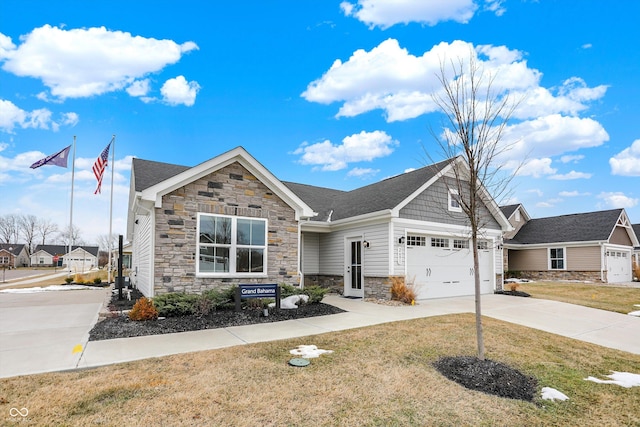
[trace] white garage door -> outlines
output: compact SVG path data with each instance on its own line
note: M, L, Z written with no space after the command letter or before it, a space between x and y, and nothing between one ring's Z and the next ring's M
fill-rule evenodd
M470 239L434 236L408 235L407 240L407 280L414 283L419 299L439 298L457 296L474 295L473 253L470 248ZM488 242L480 240L479 245L481 289L481 293L493 293L492 268L492 258L489 247Z
M623 251L610 249L606 252L607 270L607 283L613 283L630 282L632 281L631 260L631 251Z

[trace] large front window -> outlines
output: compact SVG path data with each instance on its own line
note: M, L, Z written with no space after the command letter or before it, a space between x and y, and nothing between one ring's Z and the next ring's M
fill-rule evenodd
M267 221L262 219L224 216L220 215L198 214L198 274L231 275L238 273L244 274L266 274L265 264L266 252Z

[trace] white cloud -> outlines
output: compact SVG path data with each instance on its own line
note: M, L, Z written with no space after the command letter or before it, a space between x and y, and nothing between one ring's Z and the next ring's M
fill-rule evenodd
M605 204L609 207L614 208L631 208L639 204L640 199L630 197L621 192L601 192L597 197L603 200Z
M344 138L341 145L334 145L328 140L313 144L304 143L296 150L292 154L301 155L300 163L310 165L319 165L321 170L328 171L335 171L343 169L347 167L349 163L371 161L377 158L388 156L393 152L393 147L399 144L383 131L379 131L367 132L363 131L358 134L351 135Z
M577 163L585 157L584 155L565 155L560 158L561 163Z
M557 170L551 167L552 160L549 158L541 158L539 159L532 159L528 160L518 169L517 174L519 176L531 176L535 178L539 178L543 175L547 175L554 174ZM509 165L506 166L509 168Z
M30 112L21 109L10 101L0 99L0 131L7 133L13 133L15 127L19 127L23 129L31 128L58 131L61 125L69 126L73 126L78 123L79 119L78 115L72 112L62 113L59 120L53 120L51 111L47 109L37 109Z
M5 60L2 68L6 71L22 77L31 77L42 80L53 96L61 98L76 98L93 96L124 89L142 77L161 70L166 66L177 62L186 53L199 47L193 42L178 44L171 40L160 40L133 35L127 32L108 30L104 27L66 30L48 25L44 25L21 37L21 44L16 48L4 40L0 40L0 50Z
M348 176L358 177L363 179L372 177L381 171L379 169L367 168L360 168L356 167L351 170L347 173L347 177Z
M587 179L591 178L592 174L581 172L577 172L572 170L568 173L564 174L559 174L550 176L549 179L556 180L566 180L583 179Z
M182 104L186 106L190 106L194 105L197 93L199 91L200 87L196 81L187 82L185 78L182 75L166 81L160 90L163 97L163 101L170 105L178 105Z
M586 43L581 46L584 49L589 49L593 47L594 46L590 43Z
M608 160L611 168L611 170L613 175L631 176L640 176L640 139L637 139L628 147Z
M585 196L589 196L592 194L588 192L584 192L582 193L578 191L574 190L575 191L562 191L557 194L562 197L574 197Z
M339 5L346 16L352 16L366 24L371 28L378 27L385 29L397 24L414 22L434 26L440 22L451 21L466 23L472 18L479 7L474 0L406 0L402 1L392 0L357 0L356 4L345 1ZM501 5L502 1L498 0L488 0L484 10L492 11L499 16L504 13L504 9Z
M126 90L129 95L135 97L144 97L149 93L150 89L150 79L143 79L141 80L137 80L132 83Z

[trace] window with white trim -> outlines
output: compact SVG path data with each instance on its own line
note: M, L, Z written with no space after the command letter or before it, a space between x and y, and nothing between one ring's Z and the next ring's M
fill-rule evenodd
M407 238L407 245L410 246L426 246L426 237L424 236L416 236L408 235Z
M437 247L448 248L449 246L449 240L444 238L438 238L432 237L431 240L431 247Z
M201 275L223 276L244 275L263 275L267 273L266 263L267 245L267 220L256 218L237 217L199 213L198 220L197 273Z
M7 256L0 256L0 265L7 264L9 264L9 257Z
M477 244L477 248L480 250L487 250L488 248L488 241L478 241Z
M455 239L453 241L453 248L456 249L469 249L469 240Z
M565 253L564 248L549 248L549 263L550 269L555 270L565 270Z
M458 190L454 189L449 189L448 198L448 210L454 212L462 212L462 209L460 203L460 199L459 195Z

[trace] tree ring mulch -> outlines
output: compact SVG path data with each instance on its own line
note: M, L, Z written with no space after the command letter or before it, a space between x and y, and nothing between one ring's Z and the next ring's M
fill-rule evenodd
M527 293L522 291L512 290L499 290L494 292L495 294L506 295L516 296L523 297L530 297L530 294Z
M470 356L442 357L433 364L437 371L449 379L467 388L502 397L532 402L536 392L537 382L535 378L527 376L515 369L505 364L487 359L483 360Z

